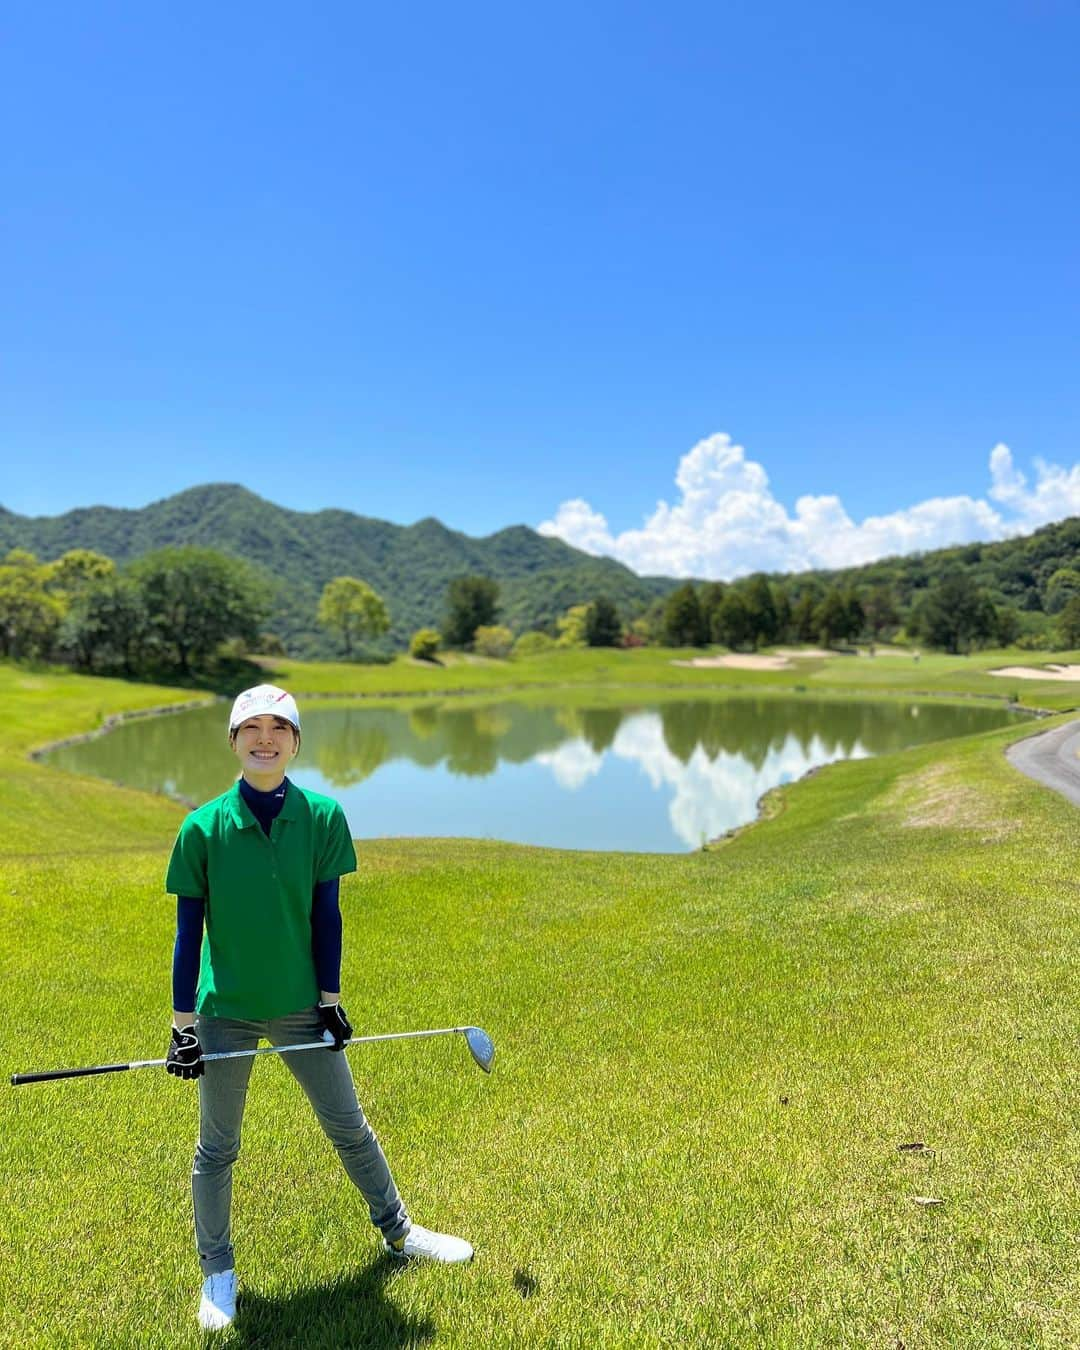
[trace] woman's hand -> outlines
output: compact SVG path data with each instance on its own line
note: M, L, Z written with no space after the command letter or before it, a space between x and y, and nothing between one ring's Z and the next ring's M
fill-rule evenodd
M332 1003L320 1002L318 1008L324 1027L333 1037L334 1042L332 1046L327 1047L339 1053L353 1036L353 1029L339 1000Z
M203 1075L205 1067L202 1048L193 1024L180 1028L174 1025L171 1031L171 1039L166 1061L166 1069L169 1074L185 1079L193 1079Z

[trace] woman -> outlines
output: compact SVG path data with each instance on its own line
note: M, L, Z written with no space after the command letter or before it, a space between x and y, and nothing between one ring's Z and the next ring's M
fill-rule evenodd
M192 1178L196 1239L204 1279L198 1317L203 1329L228 1327L236 1313L236 1281L230 1225L232 1167L239 1152L241 1126L252 1057L204 1062L203 1053L253 1049L263 1037L278 1047L325 1038L330 1052L340 1052L353 1033L340 1000L341 916L338 901L339 877L356 870L355 854L344 813L334 800L291 783L285 773L300 746L300 719L293 696L276 686L260 685L237 696L229 720L229 743L239 762L242 777L229 790L190 814L180 828L168 869L166 889L177 896L177 932L173 965L173 1021L167 1068L172 1075L200 1080L200 1131ZM281 1056L307 1096L352 1181L362 1193L388 1253L455 1263L474 1255L468 1242L411 1224L378 1141L359 1105L345 1056L314 1051Z

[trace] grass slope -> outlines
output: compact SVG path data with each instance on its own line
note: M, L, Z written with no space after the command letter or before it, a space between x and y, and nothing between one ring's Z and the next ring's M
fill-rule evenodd
M220 1344L268 1347L453 1346L1065 1346L1077 1344L1075 1071L1079 812L1010 768L1002 749L1031 728L1013 728L881 759L834 765L783 793L785 810L714 852L670 857L564 852L454 839L365 843L359 875L344 882L345 988L356 1025L380 1031L475 1020L492 1032L500 1053L495 1075L483 1078L454 1039L351 1051L359 1088L415 1218L471 1237L479 1255L468 1269L390 1268L350 1187L281 1062L257 1063L233 1205L245 1316ZM88 726L105 711L172 700L173 692L44 675L0 671L17 742L3 769L8 855L0 860L1 1072L164 1053L172 915L160 885L178 807L20 763L28 745ZM5 1345L198 1346L187 1184L198 1109L193 1087L153 1073L2 1089ZM367 673L290 670L297 689ZM67 831L56 841L37 822L45 800ZM916 1140L933 1151L905 1156L897 1146Z

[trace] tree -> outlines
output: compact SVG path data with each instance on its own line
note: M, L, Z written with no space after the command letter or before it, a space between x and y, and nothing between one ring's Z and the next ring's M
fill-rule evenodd
M94 669L94 651L97 639L93 631L95 622L87 623L87 608L81 604L95 589L116 577L116 564L104 555L88 549L79 548L67 551L59 558L45 565L43 572L45 588L59 601L62 614L56 641L58 653L71 659L78 668ZM124 662L115 662L116 667L124 666Z
M1003 647L1008 647L1015 643L1021 632L1021 620L1018 612L1014 607L1002 605L995 608L996 617L993 634L993 640L996 645Z
M773 588L776 616L776 640L790 641L792 634L792 609L789 597L786 590L781 586Z
M619 644L622 634L622 623L616 607L612 601L605 597L598 597L587 609L585 625L585 640L589 647L611 647Z
M163 659L184 675L210 662L220 643L232 637L254 645L269 608L267 596L268 587L250 565L211 549L184 547L157 550L132 563L127 573L140 589L147 613L150 635Z
M410 656L417 660L432 662L436 661L438 651L441 640L441 636L437 630L430 628L421 628L414 633L411 639L409 648Z
M767 578L760 573L749 579L743 589L743 599L750 621L753 645L769 645L776 641L778 630L778 622L775 601Z
M691 582L686 582L668 596L663 613L662 638L665 645L673 647L696 646L705 646L710 638L696 589Z
M719 581L707 583L702 589L699 600L710 641L718 642L722 641L717 632L717 621L720 608L727 590L726 583Z
M866 625L875 641L899 627L900 618L896 606L892 588L884 584L877 584L864 594L862 602Z
M861 633L865 625L865 612L858 596L854 589L849 589L844 594L845 631L842 636L849 640L854 641Z
M792 611L791 622L795 637L798 641L806 643L818 641L818 625L816 617L819 601L813 592L807 590L801 593Z
M587 645L586 630L588 606L582 604L571 607L555 621L559 634L556 644L560 647L583 647Z
M714 638L733 650L752 644L754 639L754 629L752 619L742 596L736 588L730 588L724 596L715 620Z
M498 610L499 584L486 576L468 575L452 579L447 590L447 615L443 629L444 638L448 646L465 647L471 646L477 627L494 625Z
M60 640L78 668L95 671L117 670L128 676L138 675L153 665L155 641L143 591L130 576L107 574L80 589L74 598L61 626Z
M623 638L623 646L627 648L639 648L650 644L653 640L653 628L647 616L640 616L631 622Z
M513 634L508 627L497 625L480 625L474 633L473 648L476 653L493 659L504 659L509 655L513 642Z
M351 659L354 639L365 636L377 637L386 632L390 625L389 613L383 600L368 583L352 576L338 576L326 584L319 601L316 617L320 626L338 635L342 642L346 660Z
M967 573L950 573L925 593L913 610L908 626L912 633L921 637L930 645L943 648L952 655L993 637L998 621L994 604Z
M68 595L78 592L84 588L115 574L116 564L106 556L88 549L73 549L66 552L58 559L45 566L45 581L50 589Z
M1070 567L1062 567L1055 570L1046 583L1044 598L1044 611L1051 615L1061 613L1072 598L1080 595L1080 571Z
M631 631L642 638L645 644L658 645L662 643L662 638L664 622L665 598L660 595L652 599L643 613L633 620L630 626Z
M826 594L824 598L814 611L814 620L819 640L827 647L847 636L849 624L849 614L845 599L837 587L833 587Z
M1075 596L1065 604L1058 617L1058 627L1062 646L1068 650L1080 649L1080 596Z
M512 654L515 658L528 659L549 651L556 645L554 639L547 634L539 631L529 631L518 637L513 646Z
M20 549L12 549L0 564L0 656L18 658L48 656L64 612L62 599L47 592L48 567L40 563L33 553Z

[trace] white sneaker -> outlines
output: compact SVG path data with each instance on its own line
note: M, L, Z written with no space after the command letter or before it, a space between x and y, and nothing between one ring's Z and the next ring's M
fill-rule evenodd
M232 1323L236 1313L236 1278L234 1269L207 1276L204 1282L198 1315L200 1326L206 1330L218 1330L226 1328Z
M445 1263L456 1263L470 1261L474 1255L472 1245L460 1238L435 1232L414 1224L404 1239L404 1245L400 1250L392 1246L390 1242L384 1239L384 1248L391 1256L401 1258L423 1258Z

